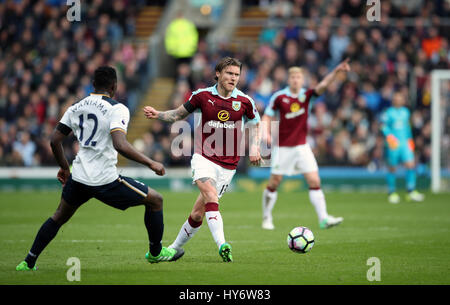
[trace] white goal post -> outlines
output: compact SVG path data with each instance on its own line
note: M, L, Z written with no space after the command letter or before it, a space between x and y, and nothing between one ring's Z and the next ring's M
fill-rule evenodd
M431 141L431 189L433 193L436 193L442 191L441 176L441 141L442 129L441 122L446 119L444 110L442 106L441 95L441 80L450 80L450 70L433 70L431 73L431 122L432 126ZM444 105L445 105L450 101L445 101Z

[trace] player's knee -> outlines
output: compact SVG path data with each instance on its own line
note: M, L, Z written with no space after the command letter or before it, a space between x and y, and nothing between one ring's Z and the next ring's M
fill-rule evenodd
M51 217L59 226L61 226L65 224L71 218L72 214L63 213L59 208Z
M62 200L54 213L51 217L57 224L61 226L67 222L72 216L75 212L77 208L68 204L63 200Z
M193 221L194 220L196 222L202 222L203 218L203 213L200 211L192 211L190 215Z
M60 225L60 226L64 224L67 220L65 220L62 216L62 215L58 209L52 216L51 218L59 225Z
M269 178L268 186L270 189L277 190L277 189L281 183L282 179L282 176L271 176L270 180Z
M163 206L163 199L162 195L156 192L151 194L148 202L152 210L157 211L162 210Z
M314 188L316 189L321 187L321 182L319 177L313 177L315 178L311 178L307 181L309 188Z
M203 192L202 191L202 195L204 199L204 202L217 202L218 200L217 192L214 190L207 190Z

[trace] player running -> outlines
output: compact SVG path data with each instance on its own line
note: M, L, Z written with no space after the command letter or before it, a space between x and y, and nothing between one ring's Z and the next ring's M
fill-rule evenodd
M144 107L144 112L147 118L171 122L183 119L196 110L201 113L201 119L196 123L195 138L195 147L191 162L193 181L197 186L200 193L187 220L182 226L175 240L168 248L181 249L195 234L199 230L205 215L210 230L219 250L219 254L225 262L232 262L232 249L230 244L226 242L224 235L223 222L219 207L219 200L230 184L240 157L240 152L239 140L243 134L244 120L248 123L250 135L250 160L253 165L258 165L261 159L259 151L258 129L260 118L253 100L236 88L239 78L242 65L237 59L226 57L218 62L215 69L217 83L213 86L195 91L186 103L174 110L160 112L149 106Z
M59 205L55 213L42 225L26 258L15 269L19 271L36 270L36 261L38 257L45 248L53 239L62 225L66 223L80 206L91 198L95 198L117 209L124 210L129 207L141 205L145 206L144 222L148 233L149 241L149 250L146 254L146 259L151 263L176 260L184 254L183 250L169 249L161 245L164 227L163 220L163 198L159 193L140 182L128 177L118 175L116 166L117 160L117 152L130 159L145 165L159 175L164 175L165 171L163 165L150 159L133 148L125 138L130 117L128 107L112 99L116 91L117 85L117 78L115 70L110 67L99 67L95 72L93 83L94 93L69 107L56 127L51 137L51 146L53 153L60 168L57 177L63 186L62 195ZM81 146L73 163L72 174L69 168L69 164L65 157L62 142L73 131Z
M317 162L309 145L306 141L307 133L307 122L309 110L315 98L325 92L326 88L332 83L339 72L348 72L350 68L347 58L331 72L313 89L302 88L304 83L304 73L301 67L291 67L288 71L288 87L273 94L262 118L263 126L263 138L269 145L273 142L271 157L271 173L267 187L263 190L262 202L263 218L262 229L273 230L274 228L272 212L277 199L277 190L284 175L291 176L299 174L303 175L309 187L309 195L310 201L314 207L318 216L320 228L325 229L339 224L343 221L343 217L334 217L327 213L325 197L322 191ZM279 120L278 139L271 139L271 120Z
M416 190L416 178L414 156L414 142L412 138L412 133L409 121L410 117L410 111L405 106L405 99L402 93L396 92L393 97L392 104L381 116L382 126L381 130L385 138L386 147L385 154L388 167L388 172L386 177L388 188L388 202L395 204L400 203L400 197L396 191L396 167L402 162L406 168L406 188L407 190L406 201L424 201L424 195L420 193Z

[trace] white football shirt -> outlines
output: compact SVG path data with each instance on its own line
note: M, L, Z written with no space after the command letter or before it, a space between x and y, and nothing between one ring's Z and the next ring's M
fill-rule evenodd
M110 183L118 178L118 174L116 166L117 162L117 152L114 148L110 133L115 130L119 130L126 133L130 116L128 108L124 105L104 95L98 94L91 94L68 108L59 122L71 128L79 142L80 148L72 165L72 179L81 183L92 186L97 186Z

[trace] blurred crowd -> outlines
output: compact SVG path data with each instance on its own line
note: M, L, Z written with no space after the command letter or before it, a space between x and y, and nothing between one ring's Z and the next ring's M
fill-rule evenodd
M32 0L12 1L0 1L0 166L35 166L56 165L49 144L49 138L56 124L67 107L88 95L93 91L91 80L94 70L101 65L110 65L116 68L119 80L117 93L115 99L125 104L132 110L137 104L140 90L147 74L148 49L146 44L132 44L127 38L135 35L135 17L140 6L130 6L127 0L104 1L100 0L83 1L81 7L81 22L69 22L66 15L68 8L65 0ZM72 160L77 150L74 138L69 138L66 144L67 157ZM142 6L146 1L140 1Z
M254 5L266 11L269 17L260 35L258 47L254 49L232 47L231 42L223 42L213 53L205 41L200 39L196 54L187 62L177 66L176 88L167 108L173 109L184 103L195 89L214 85L214 66L223 56L234 56L244 63L238 88L253 97L262 115L271 95L286 86L288 66L296 65L304 67L307 71L305 87L313 87L344 58L350 58L352 71L348 75L332 84L325 93L316 100L309 117L310 134L308 140L320 165L347 165L379 168L383 166L384 143L380 131L379 115L390 105L394 91L404 91L410 109L418 163L428 164L430 157L430 70L450 68L449 27L450 1L441 0L381 1L381 22L368 22L366 14L368 7L365 0L243 0L243 9ZM134 110L147 68L148 48L144 45L134 45L127 42L127 37L134 36L136 15L140 5L145 5L147 1L137 1L135 7L125 0L102 1L92 0L83 6L83 22L69 23L66 18L66 9L58 1L32 0L0 2L0 165L55 165L48 143L49 136L62 113L67 107L92 91L89 74L100 64L108 64L116 67L119 73L119 84L116 98ZM146 154L168 166L188 166L190 157L175 157L170 150L170 144L175 135L170 132L170 125L155 121L149 131L137 143ZM73 139L65 145L69 160L78 149ZM244 159L238 167L245 171L246 163ZM192 125L192 115L188 120Z
M441 18L450 16L450 1L383 1L381 7L381 22L368 22L366 0L317 0L313 1L299 0L290 1L284 0L262 1L243 1L250 6L258 6L267 11L269 18L259 37L259 48L249 50L245 47L233 49L230 44L224 43L212 53L204 41L199 42L198 50L189 64L183 64L178 67L177 85L169 108L174 108L182 104L190 95L193 90L214 84L214 68L217 60L225 56L234 56L244 63L238 88L253 97L262 115L272 93L286 86L287 70L290 66L297 65L307 69L305 87L313 87L342 60L350 57L352 70L345 79L338 79L315 102L309 116L309 135L308 140L320 165L366 166L372 169L383 168L384 141L380 129L380 115L391 103L392 94L396 91L402 91L407 98L407 106L411 111L412 129L416 145L416 163L425 165L429 163L431 150L430 99L430 71L434 69L450 69L449 26L441 24ZM171 136L166 126L158 129L158 136L151 130L145 137L153 139L161 136L161 130L166 138ZM163 161L171 166L174 158L162 147L164 156ZM303 17L306 22L300 25L294 17ZM245 170L247 164L242 159L239 168Z

